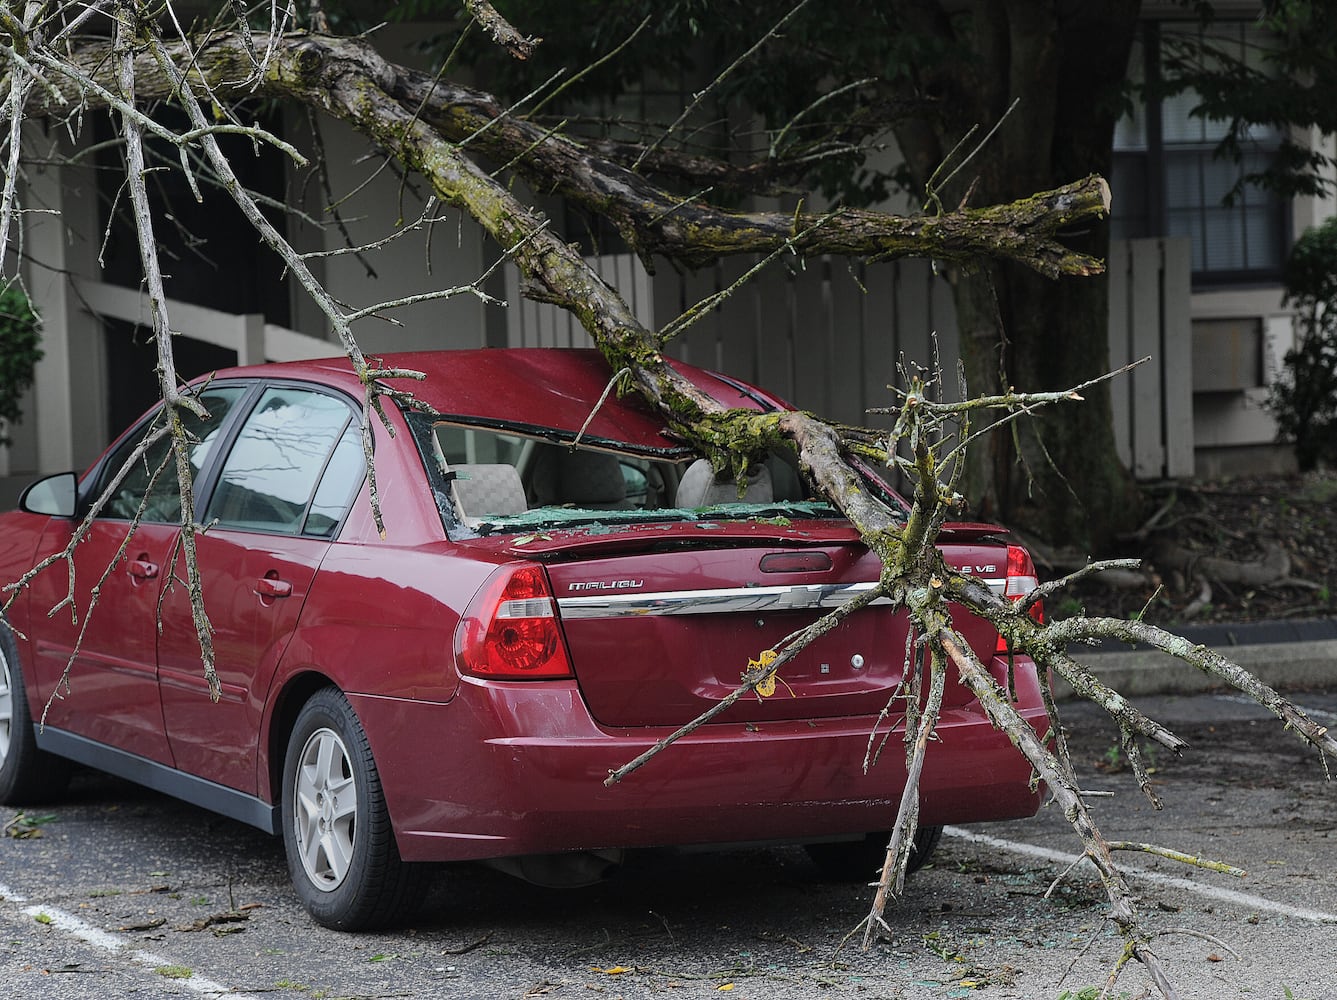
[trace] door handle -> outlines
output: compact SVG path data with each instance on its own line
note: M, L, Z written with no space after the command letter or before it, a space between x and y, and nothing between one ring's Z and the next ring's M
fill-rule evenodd
M260 598L281 598L290 596L292 592L292 584L287 581L270 577L264 577L257 581L254 591Z
M159 568L157 564L142 557L131 561L128 565L129 575L135 579L144 580L154 579L158 576Z

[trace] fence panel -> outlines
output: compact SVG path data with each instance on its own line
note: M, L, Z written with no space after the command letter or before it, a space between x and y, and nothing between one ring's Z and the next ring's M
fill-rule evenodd
M887 385L900 383L898 365L943 366L946 398L955 399L959 338L949 284L934 274L928 262L913 260L866 264L842 259L822 260L792 270L782 264L765 268L701 317L666 349L674 356L755 382L803 407L843 422L885 424L866 417L866 408L891 405L895 400ZM1193 475L1188 248L1183 240L1158 239L1115 242L1110 251L1110 367L1150 354L1153 361L1110 386L1116 443L1122 460L1142 479ZM635 313L659 329L687 308L737 280L756 260L733 257L715 266L681 274L665 264L651 280L633 257L600 259L599 270L612 285L631 294ZM586 344L582 331L555 330L566 318L554 307L512 301L511 345ZM509 280L507 290L518 297L519 281Z
M1184 239L1145 239L1112 242L1109 260L1110 290L1110 368L1115 368L1147 356L1152 360L1110 384L1115 436L1120 456L1139 480L1193 476L1193 447L1189 245Z

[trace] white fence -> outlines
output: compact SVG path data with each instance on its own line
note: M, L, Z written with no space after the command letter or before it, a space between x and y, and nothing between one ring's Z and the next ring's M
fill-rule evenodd
M1190 309L1191 247L1186 239L1148 239L1113 242L1108 262L1110 284L1109 361L1112 369L1147 356L1152 360L1110 384L1115 435L1122 459L1138 480L1190 477L1194 474L1193 373Z
M888 384L897 380L898 363L931 364L937 352L945 371L954 370L959 345L950 290L926 262L910 260L873 264L821 259L764 269L674 339L667 349L673 356L760 384L799 405L842 423L868 423L865 410L893 402ZM1192 379L1189 250L1185 240L1154 239L1114 243L1110 255L1110 368L1149 355L1153 360L1111 384L1114 430L1121 457L1140 480L1193 475ZM715 266L682 275L666 266L651 276L632 255L615 255L593 261L603 278L627 295L638 319L659 330L691 305L731 286L752 262L730 258ZM236 351L239 364L330 356L339 352L338 344L264 322L263 316L228 314L173 300L168 303L174 327L192 338ZM512 266L507 273L507 341L513 346L589 346L590 339L565 311L521 298L519 276ZM139 291L99 282L77 281L75 293L91 313L148 326L147 301Z
M338 344L265 322L261 314L229 314L169 298L167 305L173 328L185 336L237 352L239 365L260 363L266 361L288 361L332 356L342 352ZM89 311L101 317L129 322L144 327L152 327L147 298L138 290L101 282L75 280L76 294Z
M933 364L935 349L945 371L953 372L958 354L958 337L951 291L926 262L912 260L872 264L824 259L788 266L769 266L706 314L666 347L673 356L754 382L828 418L847 423L869 423L865 410L894 402L887 385L897 380L898 363ZM1115 434L1121 457L1141 480L1193 475L1193 459L1189 250L1186 240L1117 241L1110 251L1110 368L1150 355L1151 361L1110 385ZM682 275L665 265L652 277L631 254L594 260L605 281L628 293L638 319L659 330L690 306L731 285L751 266L751 260L728 259L715 266ZM508 343L513 346L588 346L586 333L557 307L520 300L518 275L511 267L508 278Z

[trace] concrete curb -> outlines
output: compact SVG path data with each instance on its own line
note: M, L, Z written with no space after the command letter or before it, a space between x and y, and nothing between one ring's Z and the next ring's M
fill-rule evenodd
M1224 683L1160 652L1144 649L1123 652L1073 650L1074 656L1106 684L1123 695L1191 694L1228 687ZM1331 686L1337 682L1337 638L1247 645L1208 644L1270 686L1278 689ZM1060 699L1071 699L1075 694L1065 681L1055 678L1054 695Z

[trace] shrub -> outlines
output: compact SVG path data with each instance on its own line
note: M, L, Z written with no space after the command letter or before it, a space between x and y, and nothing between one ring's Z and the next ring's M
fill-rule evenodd
M33 382L35 366L44 355L40 345L40 322L23 292L12 284L0 289L0 445L10 443L6 430L21 418L20 399Z
M1280 438L1294 440L1298 464L1303 471L1314 468L1318 463L1337 464L1337 382L1337 217L1307 230L1296 243L1284 267L1285 303L1296 305L1296 344L1285 356L1282 369L1272 386L1268 406L1278 422Z

